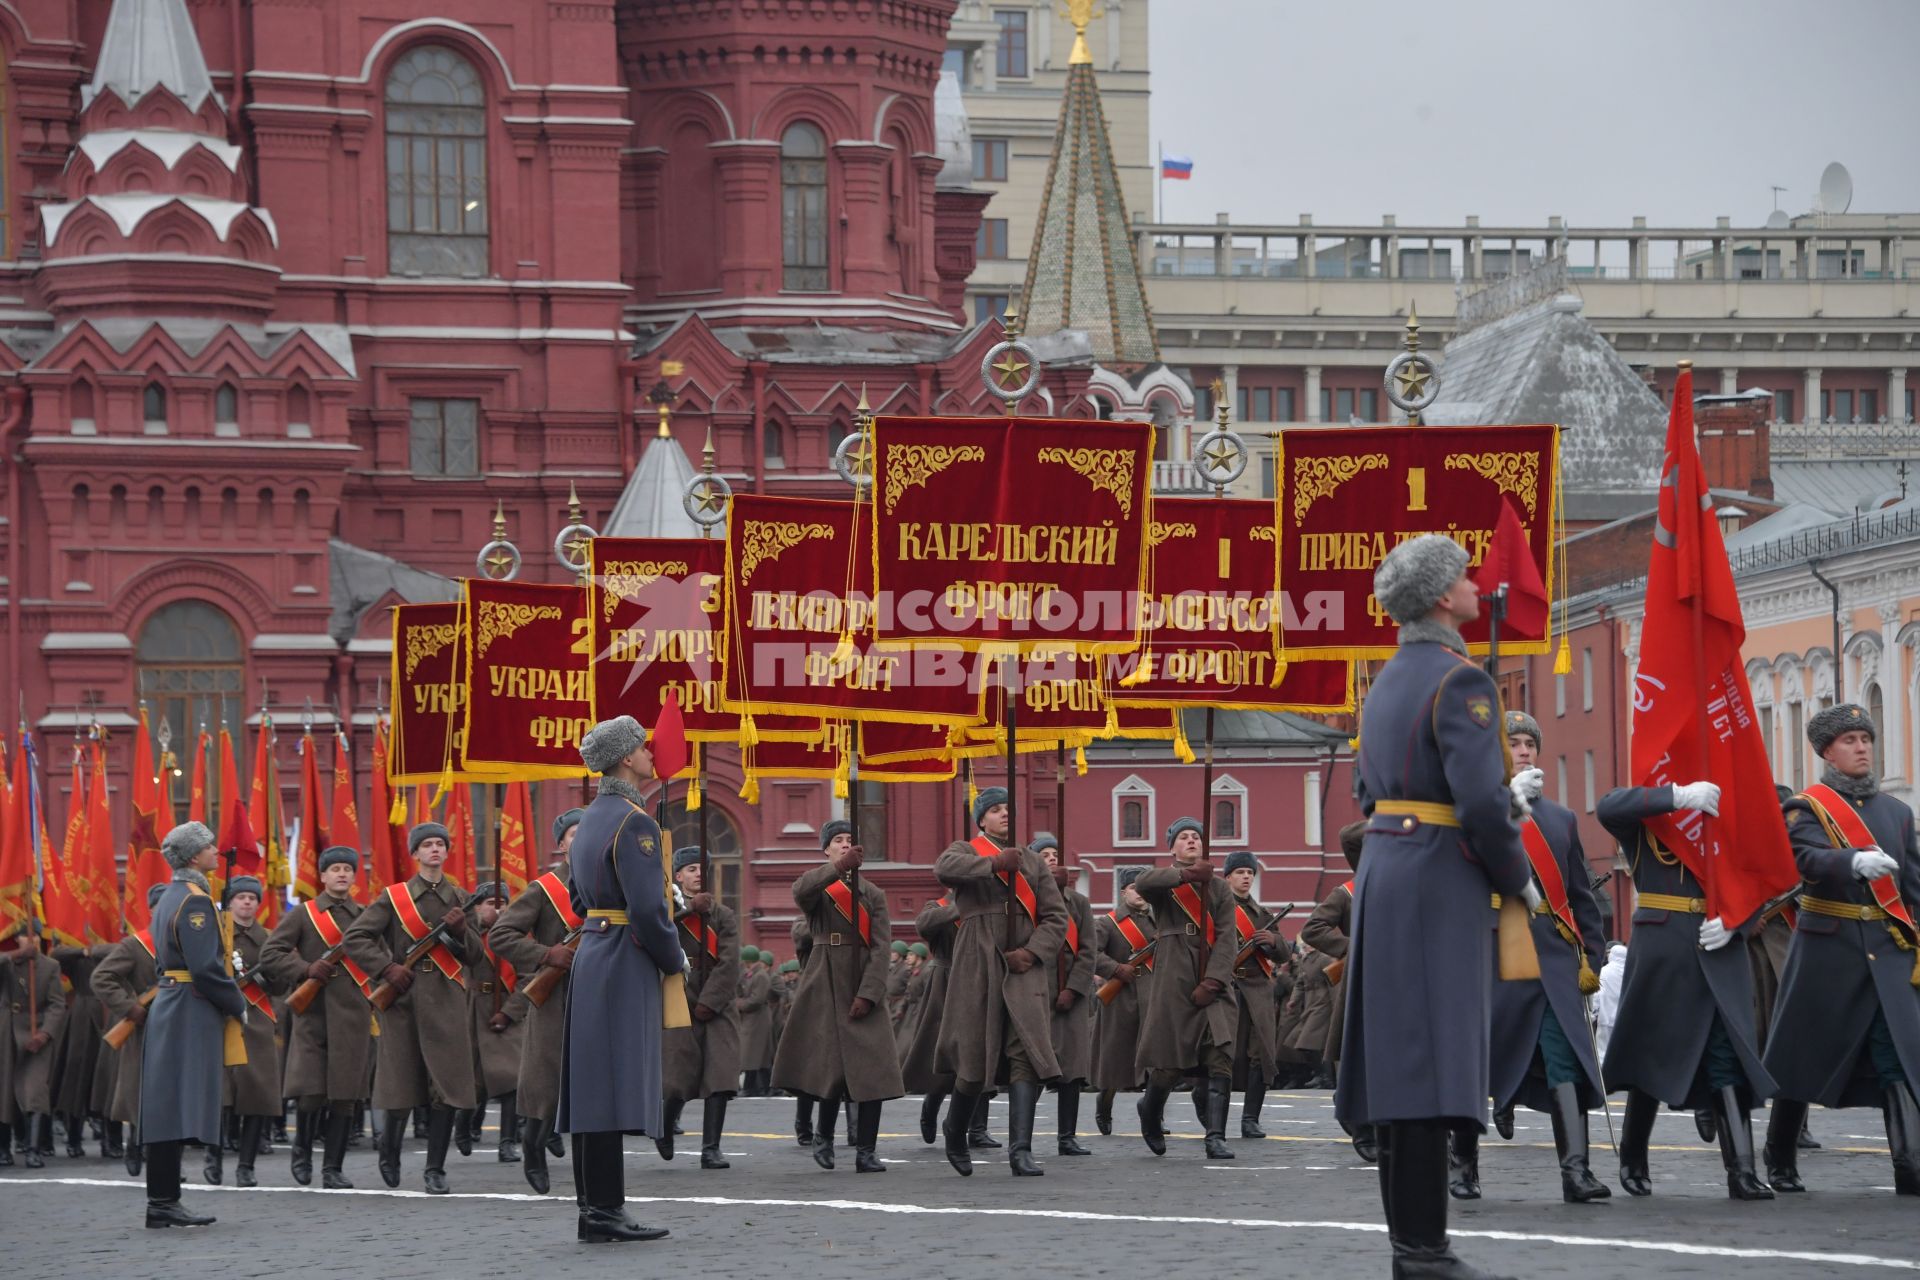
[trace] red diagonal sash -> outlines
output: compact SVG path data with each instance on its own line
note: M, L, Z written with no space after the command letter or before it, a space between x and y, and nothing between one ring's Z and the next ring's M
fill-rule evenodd
M1130 949L1130 954L1138 954L1146 947L1149 941L1144 932L1131 915L1123 916L1115 911L1109 913L1109 917L1126 940ZM1154 956L1152 952L1147 952L1142 961L1143 966L1149 969L1153 968Z
M389 885L386 895L405 932L416 944L433 929L424 919L405 884ZM445 976L464 988L466 984L461 965L443 943L436 943L428 954Z
M555 910L569 930L580 929L583 923L582 919L573 909L568 888L555 873L549 872L537 878L535 882L543 891Z
M1572 912L1563 875L1553 850L1535 820L1529 816L1521 826L1522 841L1534 873L1542 887L1545 900L1552 913L1572 934L1572 940L1577 947L1583 945L1579 928Z
M1080 945L1080 933L1077 921L1070 912L1068 917L1066 935L1066 949L1069 954L1077 955Z
M995 873L996 878L1004 885L1012 883L1014 897L1037 925L1037 898L1031 885L1022 872L1016 871L1009 873ZM1002 852L1002 848L988 836L980 835L971 840L970 845L979 856L991 858Z
M1235 925L1242 947L1251 942L1253 934L1258 931L1258 927L1244 907L1235 904ZM1263 973L1270 976L1272 972L1272 962L1256 949L1253 954Z
M1193 885L1181 882L1172 892L1173 899L1196 926L1203 928L1206 942L1210 947L1215 941L1214 922L1205 902Z
M1348 893L1351 898L1353 893L1354 881L1350 879L1339 886Z
M505 990L510 993L516 990L518 983L518 977L512 965L498 957L488 940L483 938L483 951L495 969Z
M717 961L719 957L719 939L716 931L706 923L703 916L698 913L690 912L681 918L679 923L705 952L711 958Z
M270 1022L277 1021L271 1002L264 992L251 977L239 985L243 995L247 1002L265 1015Z
M851 923L855 923L863 944L871 946L871 914L863 902L855 904L851 887L844 879L836 878L827 886L826 894L843 916Z
M140 929L135 931L130 935L145 949L150 958L157 958L154 941L150 929Z
M340 946L344 932L328 911L320 908L315 899L310 899L304 905L310 923L329 951ZM339 953L340 962L360 988L363 994L370 996L373 985L368 975L343 951Z
M1802 794L1829 825L1854 849L1878 848L1878 842L1851 803L1827 785L1817 783L1807 787ZM1902 900L1894 877L1890 874L1870 881L1869 885L1877 902L1888 914L1911 930L1915 930L1915 922L1908 908Z

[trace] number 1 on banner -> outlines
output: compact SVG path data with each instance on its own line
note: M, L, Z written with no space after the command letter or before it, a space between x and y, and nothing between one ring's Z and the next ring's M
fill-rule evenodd
M1221 580L1225 580L1231 576L1231 554L1232 542L1230 538L1223 537L1218 540L1218 574Z
M1425 468L1418 467L1407 470L1408 511L1427 511L1426 496L1426 479Z

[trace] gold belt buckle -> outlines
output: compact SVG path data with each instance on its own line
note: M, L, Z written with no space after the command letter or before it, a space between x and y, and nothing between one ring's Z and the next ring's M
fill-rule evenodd
M1198 936L1199 930L1193 923L1188 923L1184 925L1185 934L1189 936Z
M837 932L833 932L828 935L828 945L833 946L838 946L843 945L843 936Z
M1868 905L1861 905L1859 908L1859 918L1863 921L1870 921L1875 918L1874 915L1875 907Z
M418 962L417 967L417 971L424 973L431 972L437 967L431 959L425 959Z

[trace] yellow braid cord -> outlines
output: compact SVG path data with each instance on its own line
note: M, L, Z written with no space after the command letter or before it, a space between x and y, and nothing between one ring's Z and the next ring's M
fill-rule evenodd
M1273 674L1269 684L1269 688L1279 688L1289 667L1289 663L1285 660L1276 658L1273 662Z
M699 776L696 774L689 784L684 807L687 812L695 812L701 808L703 801L703 790Z
M1186 734L1182 718L1176 712L1174 719L1174 734L1173 749L1177 760L1183 764L1192 764L1197 760Z
M850 631L843 631L839 636L837 645L830 658L830 662L837 667L850 663L854 660L856 656L853 637Z
M743 784L738 793L739 797L746 803L750 805L757 805L760 801L760 786L756 775L748 773Z
M407 817L407 809L405 800L404 789L396 789L387 818L389 825L404 825Z
M740 744L743 748L757 745L759 741L756 724L751 714L743 714L740 719Z
M1083 777L1087 775L1089 768L1084 746L1076 746L1075 751L1075 762L1076 776Z
M1132 688L1146 683L1153 678L1153 654L1149 651L1143 651L1135 667L1118 681L1122 688Z
M1560 676L1568 675L1573 673L1570 644L1565 634L1563 633L1553 666L1553 674Z
M1107 708L1107 715L1105 725L1100 736L1107 738L1116 737L1120 732L1120 725L1116 705L1110 702ZM1125 684L1124 678L1121 684Z
M967 787L967 800L969 812L972 810L978 799L978 788L969 776Z

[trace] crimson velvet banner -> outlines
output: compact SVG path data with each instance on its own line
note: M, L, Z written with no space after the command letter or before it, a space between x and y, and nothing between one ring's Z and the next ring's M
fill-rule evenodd
M464 649L460 642L460 606L458 602L400 605L392 609L392 733L387 758L388 782L395 784L439 783L452 763L459 778L460 745L464 730L467 691Z
M577 586L466 579L462 637L467 659L468 691L465 712L464 767L500 782L579 777L585 772L578 751L579 738L594 722L589 693L589 629L586 590Z
M969 649L1018 646L1022 652L1067 647L1082 654L1131 651L1138 643L1138 625L1130 604L1143 585L1153 446L1152 424L1012 418L882 418L874 422L875 472L872 507L876 590L883 605L876 620L876 640L883 649L956 642Z
M950 644L929 650L881 652L873 645L870 532L863 504L735 493L729 503L726 561L727 638L722 700L727 708L757 718L751 740L759 737L757 719L762 714L955 725L978 721L980 696L971 674L978 658Z
M1273 636L1274 649L1288 660L1320 658L1365 659L1390 657L1396 650L1397 628L1372 596L1373 573L1389 551L1401 542L1425 533L1440 533L1458 540L1478 567L1493 537L1503 502L1514 508L1551 601L1555 587L1552 552L1558 521L1558 428L1548 425L1487 427L1379 427L1283 430L1276 441L1276 550L1282 605ZM1543 622L1526 631L1503 626L1500 639L1505 653L1547 653L1551 627ZM1485 652L1488 623L1485 616L1463 630L1474 652Z
M1125 669L1113 685L1113 698L1122 706L1157 707L1208 705L1220 708L1333 712L1352 708L1352 665L1344 660L1278 660L1272 639L1281 601L1275 579L1273 506L1265 501L1165 498L1156 500L1148 537L1150 561L1142 646L1138 656L1114 660Z

